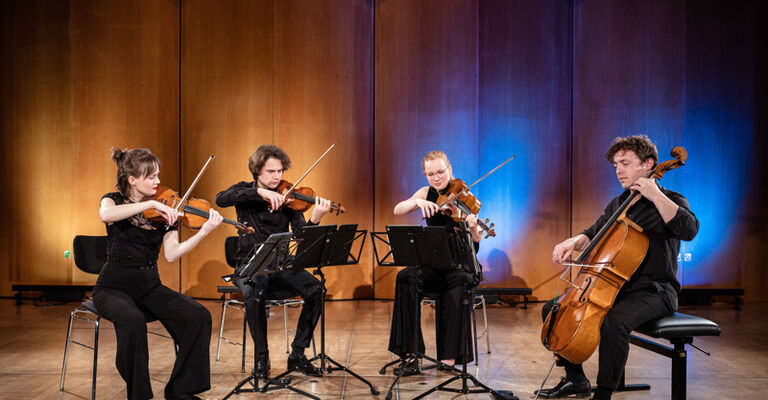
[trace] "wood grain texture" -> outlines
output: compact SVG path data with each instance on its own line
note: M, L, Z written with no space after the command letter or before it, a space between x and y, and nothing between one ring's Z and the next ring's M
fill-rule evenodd
M292 159L292 168L283 177L294 183L332 143L336 146L299 185L314 188L318 196L343 203L348 212L339 216L329 214L322 219L322 224L357 224L359 229L370 230L373 226L373 108L373 35L372 2L364 0L346 1L311 2L297 1L277 1L275 9L275 144L286 150ZM325 268L328 293L330 298L368 298L372 296L373 265L371 247L365 246L359 265ZM308 220L311 215L311 209L305 215Z
M376 164L374 180L376 184L374 220L376 229L382 232L387 224L418 224L420 216L417 212L396 218L391 212L396 203L407 198L427 183L421 163L424 154L432 150L444 150L451 159L455 177L476 176L478 147L477 128L477 2L453 1L419 1L384 0L376 2L376 21L375 138L374 147ZM375 298L392 298L394 294L394 280L397 269L376 267L374 271Z
M182 4L181 123L182 136L180 153L183 191L190 185L210 155L215 154L215 159L194 190L192 196L208 200L215 208L215 197L217 193L238 182L254 180L248 169L248 158L259 145L273 142L274 89L273 85L274 39L272 2L238 1L234 2L188 1ZM224 259L224 242L226 237L236 235L237 231L230 225L223 224L181 260L182 270L182 292L192 296L216 298L216 286L225 284L220 277L233 272ZM234 207L219 210L226 218L237 219ZM187 238L196 233L184 228L183 237Z

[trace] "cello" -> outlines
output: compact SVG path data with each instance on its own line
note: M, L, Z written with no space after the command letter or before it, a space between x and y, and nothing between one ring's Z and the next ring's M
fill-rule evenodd
M627 198L611 216L587 245L574 263L564 263L564 265L581 267L579 272L562 295L556 299L544 322L541 333L542 344L549 350L575 364L581 364L593 354L600 341L600 329L606 314L611 307L622 286L628 281L645 258L650 241L641 227L627 217L627 210L641 198L640 192L632 190ZM668 171L684 165L687 158L687 151L682 147L674 147L671 152L672 159L660 163L648 174L648 178L660 179Z

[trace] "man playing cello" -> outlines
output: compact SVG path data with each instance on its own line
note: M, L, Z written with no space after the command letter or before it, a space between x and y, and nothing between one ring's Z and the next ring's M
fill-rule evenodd
M619 382L628 357L630 332L644 323L673 313L677 308L677 295L680 289L680 284L677 279L677 257L681 240L691 241L698 233L699 223L695 215L690 211L687 199L678 193L661 187L655 179L647 177L659 160L656 147L646 135L637 135L616 139L605 155L615 168L615 172L624 192L609 203L601 217L590 227L579 234L556 245L552 254L553 262L560 263L569 260L574 251L582 251L633 190L641 195L639 201L627 209L627 217L641 227L649 240L649 246L645 257L635 272L619 291L613 306L606 314L600 332L597 389L593 398L601 400L610 399ZM581 365L572 363L558 356L558 364L564 367L566 374L555 387L541 390L539 394L541 398L558 398L572 396L585 397L590 395L591 387ZM542 311L545 320L554 303L554 299L545 305Z

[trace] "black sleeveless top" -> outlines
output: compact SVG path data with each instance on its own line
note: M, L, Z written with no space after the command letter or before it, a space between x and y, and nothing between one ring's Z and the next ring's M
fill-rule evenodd
M157 262L164 235L168 232L179 229L177 224L171 227L154 227L141 213L135 216L106 225L107 235L107 260L98 278L97 285L119 288L132 286L134 278L139 278L143 283L148 278L154 280L157 275ZM117 206L131 202L118 192L107 193L102 198L111 198ZM142 271L139 277L130 271Z

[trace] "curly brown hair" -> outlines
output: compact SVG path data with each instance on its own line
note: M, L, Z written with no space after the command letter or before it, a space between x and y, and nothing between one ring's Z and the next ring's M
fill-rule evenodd
M273 158L278 159L281 163L284 171L288 170L291 165L291 161L288 155L279 147L272 145L262 145L253 152L249 159L249 169L255 179L256 179L264 165L269 158Z
M613 159L616 153L620 151L625 151L630 150L634 152L642 162L644 162L649 159L654 159L653 167L655 167L658 161L658 152L656 146L647 135L634 135L622 138L620 137L615 138L613 143L606 154L606 157L609 162L613 163Z

